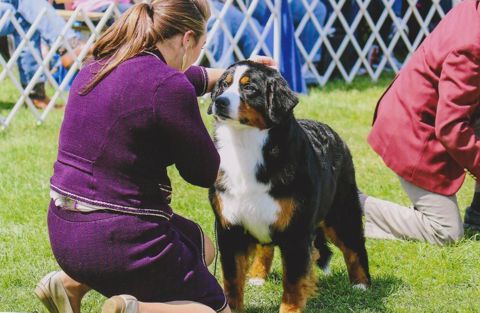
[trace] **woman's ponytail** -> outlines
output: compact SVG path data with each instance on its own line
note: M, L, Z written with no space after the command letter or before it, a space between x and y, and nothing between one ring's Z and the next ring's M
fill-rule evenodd
M206 23L210 15L210 11L207 0L154 0L150 2L138 3L124 13L100 38L93 47L92 58L102 63L102 67L92 80L81 90L80 94L84 95L91 91L95 86L121 63L146 51L153 50L157 43L189 30L193 30L198 38L203 34Z

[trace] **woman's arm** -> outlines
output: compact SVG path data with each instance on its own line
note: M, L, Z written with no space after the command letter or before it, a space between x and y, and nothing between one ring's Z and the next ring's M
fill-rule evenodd
M208 76L207 92L211 92L213 89L215 85L218 80L222 75L225 71L225 69L206 68L206 69Z
M182 75L176 74L169 78L157 91L154 108L157 121L166 142L163 148L165 154L169 154L182 177L190 183L198 186L207 187L211 186L216 179L220 162L220 158L213 142L202 120L194 88Z

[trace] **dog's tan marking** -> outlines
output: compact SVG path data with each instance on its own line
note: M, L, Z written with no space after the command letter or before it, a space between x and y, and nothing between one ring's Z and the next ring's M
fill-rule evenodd
M294 283L288 282L286 277L287 269L285 266L285 262L283 262L283 291L282 302L280 308L280 313L301 313L303 310L309 297L316 293L317 287L317 279L315 273L314 266L319 257L318 249L313 249L310 263L307 274Z
M293 199L291 198L282 198L284 199L277 200L281 209L278 215L276 223L273 226L273 228L279 231L283 231L288 227L295 212L295 203Z
M258 278L266 280L271 267L274 255L274 247L269 245L261 245L257 244L256 246L254 260L251 266L249 274L250 278Z
M249 83L250 81L250 77L248 76L243 76L240 80L240 84L243 85L245 85Z
M249 253L245 254L238 253L235 257L236 275L233 280L224 279L224 288L226 297L227 297L230 308L236 312L244 312L244 289L246 277L246 273L248 265L248 257Z
M214 197L213 195L212 204L214 209L219 217L220 221L221 224L223 228L227 229L231 226L225 219L223 215L223 205L221 199L218 194L219 193L215 193ZM219 176L221 175L219 172Z
M333 242L342 252L346 263L350 281L354 284L363 284L368 287L369 281L368 276L363 266L361 265L359 257L357 253L345 246L345 245L338 237L335 231L332 227L327 227L322 223L321 225L327 238Z
M233 76L232 74L228 74L225 79L225 82L229 85L231 85L233 81Z
M242 101L239 108L238 120L242 123L250 126L259 128L260 129L265 129L267 128L265 120L262 114L256 110L247 103L243 101Z

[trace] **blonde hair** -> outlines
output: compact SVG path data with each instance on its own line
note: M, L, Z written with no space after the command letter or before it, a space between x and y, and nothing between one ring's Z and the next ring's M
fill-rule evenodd
M179 34L183 34L190 30L194 32L196 41L204 34L206 24L211 14L208 0L153 0L142 3L138 3L124 13L111 27L107 29L94 46L90 60L102 61L102 66L91 81L79 93L83 95L91 91L95 86L121 63L141 53L154 49L156 44Z

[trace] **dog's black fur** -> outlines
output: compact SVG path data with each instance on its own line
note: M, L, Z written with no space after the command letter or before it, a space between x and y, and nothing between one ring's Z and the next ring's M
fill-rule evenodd
M227 76L232 74L237 66L244 65L250 67L245 73L252 88L240 87L240 95L243 105L247 104L257 112L264 119L262 123L250 126L268 129L268 138L263 148L264 164L257 168L256 177L259 182L272 185L268 193L275 199L292 199L295 205L286 227L270 226L272 243L280 248L284 267L284 294L282 302L281 312L301 312L313 286L305 287L311 275L314 251L318 249L320 256L316 261L319 267L323 269L327 267L332 253L327 245L327 238L340 248L344 254L351 282L355 284L370 285L368 262L362 223L362 215L355 178L355 173L351 155L345 143L334 130L325 124L310 120L296 120L293 111L299 100L288 87L286 82L276 70L250 61L244 61L230 67L217 84L212 94L212 105L209 109L209 114L221 98L224 90L228 87ZM242 225L232 225L224 220L219 195L228 192L230 187L220 178L225 174L221 169L217 183L210 189L209 197L216 216L219 248L221 257L225 288L232 309L243 310L243 281L245 277L241 263L248 259L249 250L259 241L247 232ZM229 119L223 102L215 111L217 120ZM252 121L239 118L238 122L249 125Z

